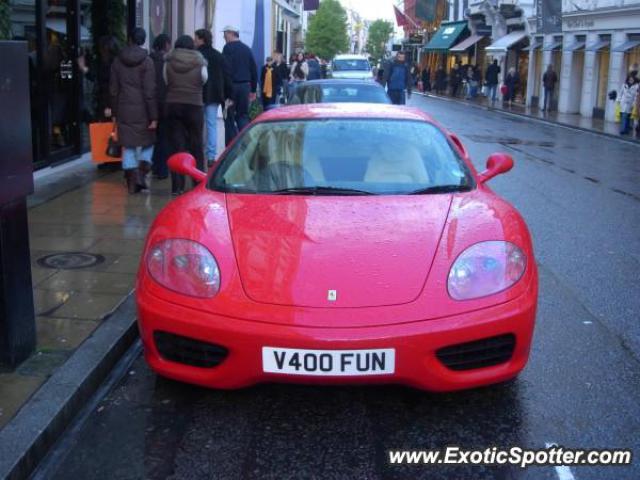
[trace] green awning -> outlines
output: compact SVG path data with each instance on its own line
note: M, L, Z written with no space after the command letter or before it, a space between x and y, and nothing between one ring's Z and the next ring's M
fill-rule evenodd
M424 50L428 52L445 53L463 37L463 35L468 36L467 21L459 21L457 22L450 22L442 23L440 27L436 33L425 47Z

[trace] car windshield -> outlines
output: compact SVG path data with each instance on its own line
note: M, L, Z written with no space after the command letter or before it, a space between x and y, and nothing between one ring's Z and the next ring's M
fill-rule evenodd
M428 122L385 119L343 119L295 120L257 123L245 131L234 146L227 152L209 183L211 189L220 191L251 194L297 194L302 195L431 194L470 190L475 186L467 166L438 128Z
M291 95L289 102L291 104L326 103L342 103L346 102L369 103L380 103L387 104L391 102L383 88L376 84L367 85L351 84L339 85L341 84L324 84L322 85L302 85L297 87Z
M370 67L368 61L363 59L336 59L333 63L333 71L369 71Z

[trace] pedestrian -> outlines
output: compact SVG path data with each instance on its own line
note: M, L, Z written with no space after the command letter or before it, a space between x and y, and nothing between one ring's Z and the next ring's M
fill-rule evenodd
M160 34L154 40L150 57L154 63L156 84L156 96L158 107L158 124L156 132L156 139L152 159L152 172L155 178L160 180L168 178L168 172L167 161L169 153L169 147L167 123L165 112L166 94L166 85L164 81L163 75L165 59L165 55L170 51L171 43L170 37L166 34Z
M384 70L383 86L386 86L388 95L394 105L404 105L406 102L406 98L411 96L413 83L409 67L406 63L406 56L403 51L399 51L393 61L388 63Z
M286 101L288 98L288 80L290 75L290 71L284 58L283 53L276 51L274 55L274 58L277 72L280 83L278 94L283 96Z
M436 89L436 93L440 95L444 94L447 88L447 75L445 69L441 64L436 71L435 79Z
M460 64L455 64L450 74L450 78L451 94L453 97L457 97L459 88L462 81L462 68Z
M496 99L497 88L499 81L499 75L501 71L500 67L498 64L498 60L494 59L487 69L485 76L486 83L487 87L487 96L491 98L491 103L494 104Z
M303 53L298 53L291 67L290 80L293 82L299 82L306 81L308 77L309 71L309 66L305 58Z
M156 81L154 64L147 51L142 46L146 40L146 31L141 28L134 28L129 37L129 44L119 54L112 64L110 78L111 111L115 124L117 141L123 148L122 164L127 184L128 192L132 194L148 188L145 175L150 171L159 115L156 94Z
M506 94L503 99L509 104L507 105L511 106L513 101L515 98L516 90L519 84L520 79L515 67L510 67L505 78Z
M628 74L626 79L619 92L617 101L619 102L620 106L621 120L620 131L620 135L625 135L629 133L631 129L631 114L635 105L637 105L638 96L638 92L640 85L632 74Z
M423 90L426 92L430 92L432 88L431 85L431 72L428 66L425 66L421 73L421 78L423 86Z
M317 80L321 78L321 66L319 61L315 54L309 53L307 57L308 73L307 80Z
M549 64L543 76L544 99L542 111L551 111L553 107L554 92L558 78L556 73L553 68L553 65Z
M173 154L180 152L189 152L196 160L197 169L205 170L203 139L204 114L203 88L208 79L207 63L201 53L195 49L195 44L193 38L187 35L182 35L175 41L174 48L166 57L164 72L164 77L166 84L166 108L169 132L170 149ZM171 190L173 195L179 195L185 191L185 179L183 175L172 173L172 183Z
M280 81L277 68L276 68L272 57L267 57L264 65L261 71L260 83L262 87L262 98L263 110L266 111L273 107L276 103L277 93L280 87Z
M249 115L249 103L255 101L258 80L257 65L251 49L240 40L239 28L232 26L226 26L223 31L226 44L222 52L228 64L233 85L233 95L231 99L234 109L227 109L225 120L225 139L227 146L243 128L250 122Z
M204 119L206 127L206 139L205 156L209 167L214 163L217 157L218 117L218 112L221 106L224 106L226 100L233 98L233 85L229 69L224 56L212 46L213 41L211 31L204 29L200 29L195 32L194 41L196 47L207 63L207 80L203 87Z

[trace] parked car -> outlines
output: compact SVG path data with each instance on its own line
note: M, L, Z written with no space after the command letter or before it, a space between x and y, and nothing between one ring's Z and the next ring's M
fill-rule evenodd
M365 56L357 55L338 55L331 61L331 78L338 79L363 80L373 80L372 68L368 60Z
M451 391L506 381L517 376L527 363L534 328L538 291L538 275L530 235L524 220L513 207L487 187L488 180L511 169L514 161L505 152L490 155L484 171L477 173L461 140L422 111L388 105L350 103L303 105L267 111L246 128L207 174L196 168L194 158L185 152L172 156L168 163L174 172L191 176L200 185L169 203L156 218L146 240L136 286L139 325L147 362L155 372L170 378L214 388L238 388L261 382L344 384L403 384L434 391Z
M375 82L351 80L319 80L303 82L292 89L287 103L291 104L324 103L343 103L347 102L368 103L376 103L391 104L390 100L384 88L379 84Z

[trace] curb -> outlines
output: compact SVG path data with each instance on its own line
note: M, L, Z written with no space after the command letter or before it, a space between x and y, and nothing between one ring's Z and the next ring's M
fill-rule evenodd
M543 124L553 126L561 126L561 127L605 137L634 145L639 145L640 141L630 138L624 137L609 133L578 126L557 121L548 120L543 118L536 117L528 114L512 111L508 111L501 109L466 101L459 99L418 92L412 92L418 95L422 96L426 98L431 98L447 102L454 102L460 104L469 106L474 108L497 113L507 116L514 116L528 119Z
M73 420L76 415L96 391L123 354L128 350L138 336L136 321L136 312L134 294L130 293L117 308L109 315L90 337L86 339L72 355L33 395L10 422L0 432L0 479L16 479L28 477Z

